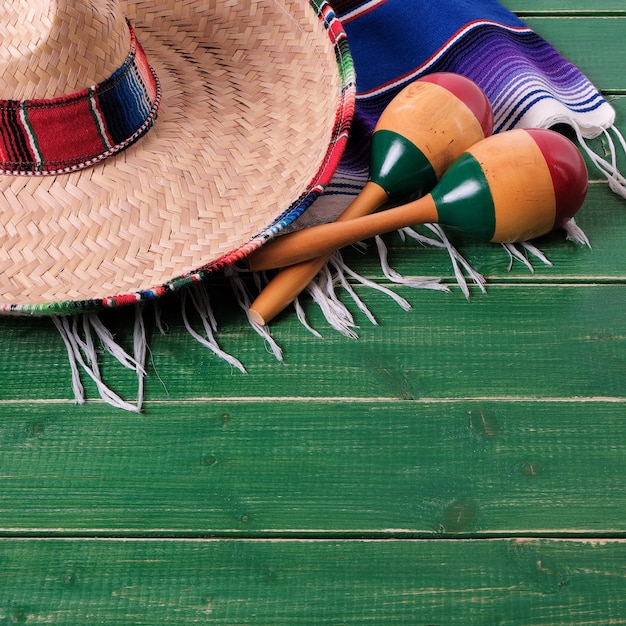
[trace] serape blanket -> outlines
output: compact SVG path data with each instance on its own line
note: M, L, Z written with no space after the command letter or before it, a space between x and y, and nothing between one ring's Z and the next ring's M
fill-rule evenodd
M516 128L547 128L566 123L575 131L581 146L609 181L614 192L626 197L626 180L617 169L613 159L606 160L592 152L585 141L612 130L624 150L624 141L615 127L615 111L586 76L516 15L495 0L441 0L434 2L423 0L338 0L333 5L347 34L357 76L357 95L356 116L350 141L333 186L327 190L326 200L347 190L348 181L359 187L367 169L369 137L383 109L403 86L425 74L443 71L459 73L471 79L482 88L491 103L494 114L494 133ZM614 150L615 142L609 138L608 145ZM322 202L316 210L323 210Z

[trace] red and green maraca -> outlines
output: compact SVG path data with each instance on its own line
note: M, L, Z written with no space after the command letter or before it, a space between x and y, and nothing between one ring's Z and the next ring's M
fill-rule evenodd
M449 166L469 147L493 133L493 115L489 102L483 92L473 81L455 73L435 73L421 78L405 87L388 105L377 122L372 138L369 179L360 193L338 218L338 223L372 213L389 201L396 203L407 202L423 196L433 188ZM284 269L267 286L251 306L249 312L250 318L263 325L291 303L316 275L328 259L329 254L322 255ZM270 266L282 268L285 264L277 260Z
M482 140L467 150L452 164L432 191L422 198L407 204L355 219L312 227L280 238L254 253L248 263L253 269L266 269L298 263L378 234L421 223L439 223L486 241L505 243L529 240L546 234L560 227L578 212L586 196L588 175L583 158L576 146L567 138L553 130L519 129L501 133Z
M482 90L472 81L458 74L450 73L434 73L423 77L405 87L386 107L377 123L372 136L369 179L359 197L343 214L354 211L354 205L374 196L378 198L379 204L369 203L366 212L371 212L389 200L395 203L403 203L423 196L433 188L450 165L470 146L493 133L493 113L489 102Z

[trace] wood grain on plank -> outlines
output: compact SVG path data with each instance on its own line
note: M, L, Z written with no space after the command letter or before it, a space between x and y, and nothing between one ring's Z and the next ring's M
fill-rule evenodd
M223 301L216 301L216 315L221 324L217 335L223 348L242 360L249 374L237 372L186 333L176 306L163 317L169 326L168 335L161 336L147 316L152 351L146 388L148 400L199 398L316 397L381 398L511 397L623 397L626 386L626 319L623 315L626 284L584 284L522 285L498 284L466 300L458 290L448 293L402 288L397 290L413 304L413 310L407 313L385 295L366 289L358 291L380 323L375 327L352 305L360 340L347 339L328 326L316 305L305 303L311 324L322 332L323 339L313 336L300 325L291 311L276 319L271 331L284 352L284 361L279 363L245 321L225 288ZM71 399L71 379L65 348L55 331L45 326L20 327L20 321L8 320L2 328L5 340L0 345L0 392L2 400ZM101 355L103 375L115 390L130 399L137 392L137 378L106 354ZM104 316L122 343L130 344L131 320L119 314ZM27 358L15 362L11 357L18 349L26 351ZM92 398L97 396L85 376L85 385ZM191 316L192 323L201 331L200 320ZM29 352L24 337L28 337L34 351ZM79 407L73 411L78 418L83 414Z
M8 540L0 541L0 624L41 623L83 626L87 624L285 624L410 624L418 626L484 625L521 626L586 624L600 626L622 623L626 608L626 545L623 541L601 540L558 541L545 539L507 539L471 541L246 541Z
M626 535L624 495L626 468L626 428L623 399L574 401L483 400L411 401L379 401L168 402L149 405L144 416L128 416L103 405L90 405L86 410L60 406L6 405L2 409L0 473L0 534L111 536L372 536L381 537L558 534Z

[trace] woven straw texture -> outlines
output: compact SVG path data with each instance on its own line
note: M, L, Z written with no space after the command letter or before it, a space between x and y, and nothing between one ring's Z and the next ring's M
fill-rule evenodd
M23 0L1 10L0 98L48 98L78 90L110 76L128 54L127 15L161 82L163 96L156 125L132 147L90 168L60 176L0 177L0 310L19 313L60 313L115 305L159 295L236 260L261 244L301 212L330 177L331 165L338 160L351 108L350 77L346 78L347 51L338 64L337 32L320 20L323 3L311 4L306 0L256 1L179 0L93 1L81 12L81 2L39 2Z

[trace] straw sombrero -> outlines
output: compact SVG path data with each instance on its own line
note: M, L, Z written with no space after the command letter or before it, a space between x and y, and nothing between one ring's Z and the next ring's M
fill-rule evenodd
M342 153L353 108L354 78L345 36L329 5L319 0L127 0L11 0L0 7L0 311L27 314L75 313L148 299L179 288L244 257L300 215L327 185Z

